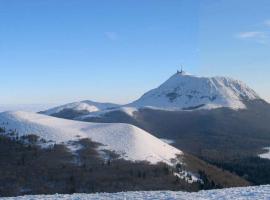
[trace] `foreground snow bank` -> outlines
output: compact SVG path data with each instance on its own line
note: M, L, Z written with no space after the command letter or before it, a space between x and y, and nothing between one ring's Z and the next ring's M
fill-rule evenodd
M8 198L2 198L2 200L37 200L41 199L46 200L57 200L61 199L66 200L78 200L99 199L103 200L133 199L138 199L136 200L143 199L150 200L155 199L174 200L195 200L193 199L200 200L234 200L234 199L241 200L266 200L270 199L270 185L266 185L264 186L235 188L217 190L201 191L196 193L178 192L165 191L145 192L128 192L114 193L110 194L108 193L86 194L62 195L48 195L28 196Z

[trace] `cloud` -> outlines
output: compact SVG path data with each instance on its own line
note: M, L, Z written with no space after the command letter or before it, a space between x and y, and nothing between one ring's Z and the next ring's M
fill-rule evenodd
M267 19L260 24L261 30L250 31L242 32L239 33L235 35L238 39L254 41L255 42L263 44L270 44L270 34L269 30L266 29L266 27L270 27L270 19ZM263 25L264 27L261 26Z
M251 31L249 32L242 32L238 34L237 35L238 38L246 39L251 38L262 38L266 36L264 32L258 31Z
M104 33L106 37L110 40L114 41L118 39L118 34L115 32L114 32L108 31L110 32L106 32Z
M236 35L236 37L244 40L250 40L263 44L265 44L269 42L269 34L265 33L267 32L261 31L250 31L248 32L241 32Z

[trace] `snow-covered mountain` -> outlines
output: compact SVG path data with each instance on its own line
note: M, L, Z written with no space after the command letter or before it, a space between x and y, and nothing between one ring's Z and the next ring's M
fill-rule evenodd
M177 72L164 83L157 88L145 93L142 97L127 106L140 108L141 107L151 107L160 109L173 110L190 110L198 108L203 108L207 109L223 107L228 107L234 109L242 109L246 107L244 102L261 98L254 91L241 81L235 80L231 78L221 77L200 77L187 74L184 72Z
M1 127L5 127L6 130L15 130L20 136L33 134L48 141L52 141L56 143L64 143L66 144L70 141L75 141L79 138L89 138L93 141L103 144L99 150L109 150L119 154L123 159L134 161L141 161L145 160L151 163L164 162L170 164L172 159L176 158L177 155L182 155L181 151L167 144L143 130L132 125L116 123L106 124L82 122L62 119L57 118L45 115L26 112L5 112L0 114L0 123Z
M118 104L108 103L101 103L88 100L84 100L86 101L75 102L67 104L50 109L43 112L44 114L51 115L58 113L64 110L68 109L76 111L81 111L88 112L88 113L100 111L105 110L110 108L119 107L119 105Z
M245 102L260 99L258 94L244 83L235 79L224 77L201 77L188 74L184 72L177 72L157 88L153 89L146 93L140 98L131 103L124 105L120 105L109 103L100 103L87 100L86 101L76 102L57 107L41 112L41 113L67 119L83 119L86 117L99 117L109 112L120 111L132 116L135 111L141 108L149 108L174 111L183 110L210 109L225 107L237 110L246 108Z

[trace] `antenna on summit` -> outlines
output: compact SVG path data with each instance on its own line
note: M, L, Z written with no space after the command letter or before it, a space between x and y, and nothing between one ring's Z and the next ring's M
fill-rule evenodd
M183 74L183 65L181 65L181 71L177 70L177 74Z

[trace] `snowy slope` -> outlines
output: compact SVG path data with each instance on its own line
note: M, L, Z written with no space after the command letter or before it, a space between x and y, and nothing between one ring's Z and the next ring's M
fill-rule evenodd
M80 122L76 121L61 119L45 115L26 112L5 112L0 114L0 126L6 128L6 130L11 129L16 129L20 136L30 134L34 134L39 136L47 141L51 140L57 143L66 143L73 140L78 140L78 135L81 138L91 138L91 140L103 144L102 148L113 151L121 155L122 158L133 161L138 160L146 160L152 163L156 163L162 161L170 163L170 159L175 158L176 154L182 154L182 152L158 139L150 134L132 125L114 123L114 124Z
M181 192L163 191L152 191L132 192L110 193L83 194L63 195L59 194L53 195L48 195L26 196L6 198L2 198L2 200L37 200L41 199L46 200L90 200L96 199L105 200L118 200L122 199L145 200L152 200L156 199L169 200L226 200L270 200L270 185L266 185L264 186L249 187L237 188L224 189L214 190L202 191L194 193Z
M71 109L77 111L88 111L89 113L94 112L101 111L109 108L118 107L119 105L111 103L101 103L88 100L84 101L83 101L71 103L60 106L50 109L46 111L44 111L44 114L50 115L61 112L62 111L65 109Z
M198 108L204 108L208 109L222 107L228 107L234 109L241 109L245 108L244 101L259 99L259 96L250 88L242 82L234 79L222 77L213 77L209 78L205 77L200 77L186 74L184 73L177 73L170 77L167 81L157 88L150 91L143 95L141 98L130 104L127 106L136 107L151 107L161 109L176 110Z
M134 107L127 107L121 106L123 107L119 107L111 109L110 109L94 112L74 118L74 120L82 120L93 117L101 117L106 114L110 112L120 111L124 113L129 116L133 117L134 113L135 112L139 110Z

